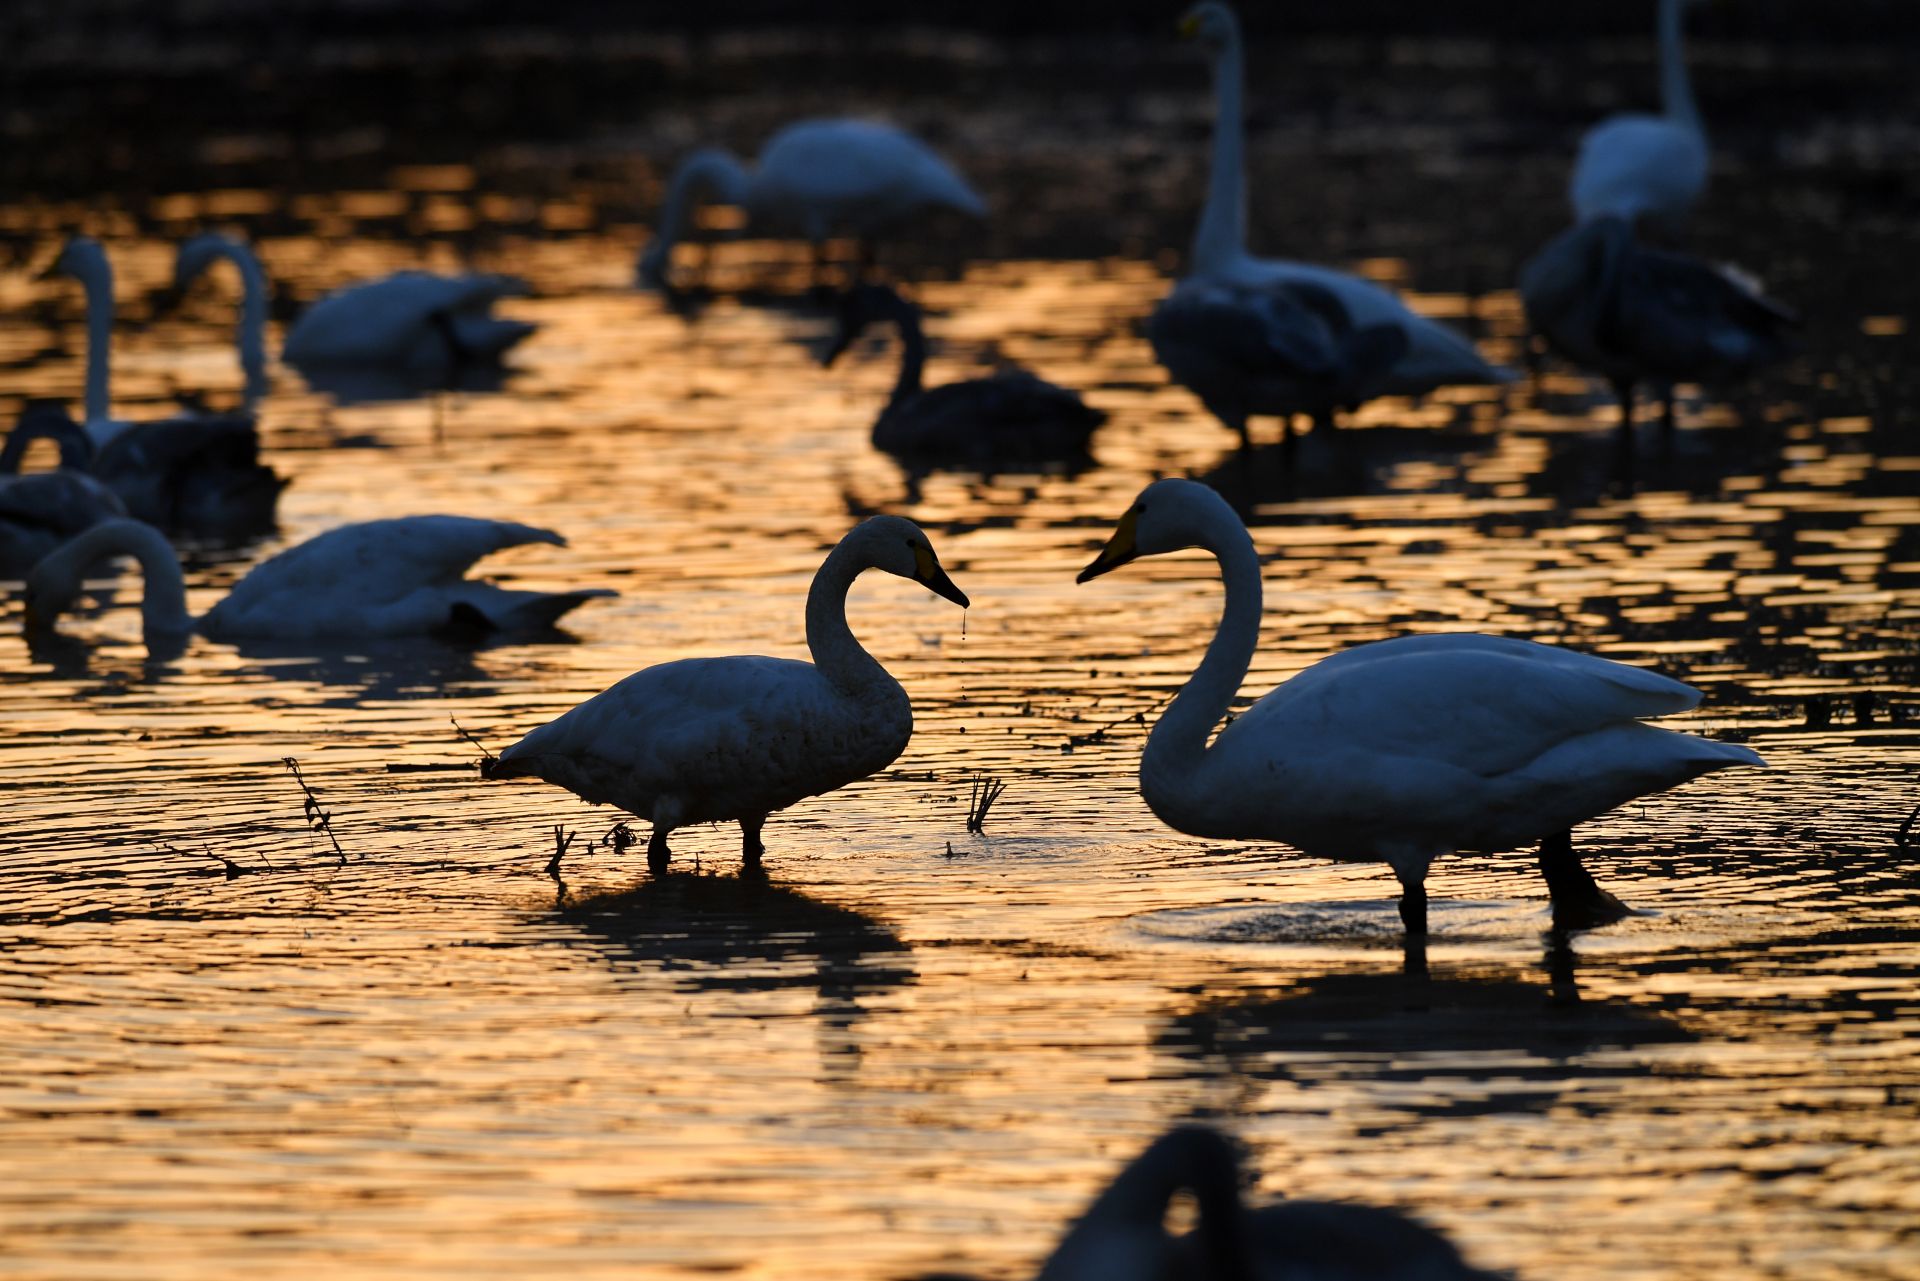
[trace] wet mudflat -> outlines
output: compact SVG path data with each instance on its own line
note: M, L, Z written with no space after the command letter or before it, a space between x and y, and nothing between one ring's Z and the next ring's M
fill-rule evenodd
M28 280L26 259L78 224L103 235L121 273L115 401L133 418L237 390L223 286L155 318L176 235L208 225L252 228L285 310L345 280L410 264L514 270L533 290L502 309L541 324L499 389L341 407L282 369L261 415L272 464L293 476L275 539L188 555L196 609L273 550L345 521L438 510L528 520L571 539L488 562L509 585L613 588L546 643L144 648L130 574L56 646L27 646L13 599L0 611L0 1232L9 1276L902 1276L937 1267L1020 1277L1115 1166L1172 1119L1214 1118L1248 1142L1262 1193L1361 1199L1417 1211L1484 1264L1539 1278L1915 1277L1920 1122L1920 881L1898 831L1920 798L1920 397L1908 311L1920 232L1895 215L1867 128L1839 111L1771 144L1734 130L1699 232L1806 312L1805 353L1730 402L1687 388L1671 443L1644 427L1630 486L1621 477L1607 396L1573 373L1368 407L1344 432L1246 454L1160 373L1136 327L1166 286L1198 192L1204 77L1150 55L1166 111L1024 131L984 111L949 122L943 144L1011 216L984 262L915 262L941 380L1011 360L1077 388L1112 416L1078 474L907 476L865 442L894 370L884 342L822 372L828 318L804 299L804 248L733 240L708 255L716 296L689 320L630 286L638 229L596 165L534 149L519 165L383 169L324 193L223 186L0 206L23 268L0 274L0 395L76 395L83 338L72 291ZM1715 775L1578 832L1600 881L1647 914L1556 948L1529 854L1441 862L1425 972L1403 957L1387 872L1170 834L1143 808L1131 778L1148 722L1211 638L1220 592L1207 561L1168 557L1076 589L1071 580L1142 483L1160 473L1206 478L1246 514L1266 564L1267 620L1248 696L1345 645L1464 627L1562 642L1685 677L1707 698L1675 725L1749 743L1772 768ZM912 694L916 737L892 771L772 821L766 879L742 878L733 829L687 831L665 878L605 843L614 815L537 784L481 784L451 719L494 748L644 664L709 652L803 655L800 604L823 551L858 517L884 510L919 520L976 606L968 613L879 575L854 590L853 628ZM1255 121L1256 238L1263 248L1361 263L1514 364L1523 341L1510 268L1553 227L1566 138L1515 129L1505 92L1459 101L1421 133L1385 84L1308 125ZM1872 81L1873 52L1812 52L1788 69ZM963 827L971 778L1007 782L981 837ZM1407 53L1420 81L1475 74L1439 44ZM307 827L290 755L329 814L341 851ZM1082 245L1021 232L1057 202ZM756 95L727 126L815 108ZM1090 189L1140 224L1124 235L1088 217ZM544 872L558 824L576 835L556 881ZM1738 47L1704 56L1750 87ZM1338 45L1302 65L1337 83Z

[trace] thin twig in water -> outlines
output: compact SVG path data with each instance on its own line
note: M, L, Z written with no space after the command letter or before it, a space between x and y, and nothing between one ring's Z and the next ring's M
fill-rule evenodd
M1116 719L1097 726L1091 732L1069 736L1065 751L1075 747L1104 742L1108 732L1130 722L1144 725L1148 716L1165 708L1180 691L1176 690L1150 709L1128 713Z
M623 820L615 822L607 832L589 843L588 852L592 852L603 845L617 856L622 855L628 848L637 843L638 839L628 824Z
M1917 805L1901 825L1896 835L1896 847L1902 850L1913 848L1916 843L1913 839L1913 830L1917 821L1920 821L1920 805Z
M482 754L482 770L493 763L498 759L477 738L459 725L456 719L450 716L449 720L460 737L479 750Z
M248 873L250 870L230 859L216 853L208 846L202 846L206 855L222 865L226 880L230 881ZM181 857L193 857L188 853L168 844L163 844L159 847L166 852Z
M564 824L556 824L553 829L555 844L555 851L545 867L545 872L557 882L560 881L560 868L563 857L576 838L576 834L567 832Z
M282 760L304 793L304 815L311 829L325 833L339 861L339 866L344 866L347 857L333 830L331 812L322 809L316 795L306 781L295 758L289 756Z
M973 780L966 822L966 831L981 835L990 808L1005 790L1006 784L990 776L976 775Z

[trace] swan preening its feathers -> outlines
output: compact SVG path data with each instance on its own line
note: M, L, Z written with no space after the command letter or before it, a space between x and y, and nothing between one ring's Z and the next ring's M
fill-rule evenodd
M153 527L133 520L109 520L93 525L37 564L27 579L26 604L28 629L49 627L75 602L88 569L109 556L128 555L138 559L143 575L142 629L149 640L198 632L215 639L328 640L416 635L451 629L539 630L585 601L615 594L603 589L558 593L512 590L464 578L465 571L484 556L509 547L533 543L566 545L557 533L511 522L457 516L432 515L370 521L329 530L254 567L201 619L188 614L182 571L173 549Z
M818 247L833 234L848 233L867 241L892 234L930 210L951 210L973 218L985 218L987 209L979 196L944 160L913 136L891 125L855 119L799 120L777 132L763 148L752 171L722 149L704 148L683 161L672 177L654 236L638 262L641 283L657 287L669 284L672 248L688 231L696 204L700 201L743 207L756 234L787 234L805 238Z
M1496 1281L1496 1275L1470 1266L1444 1236L1395 1211L1361 1205L1290 1199L1259 1207L1245 1207L1241 1197L1238 1154L1227 1138L1205 1126L1183 1125L1164 1133L1118 1175L1073 1225L1040 1270L1037 1281ZM1166 1226L1170 1202L1183 1191L1197 1202L1197 1222L1191 1231L1176 1237Z
M1500 382L1505 377L1453 329L1415 313L1390 290L1348 273L1312 264L1254 257L1247 251L1243 108L1244 72L1239 22L1228 5L1211 0L1189 11L1181 30L1211 54L1217 100L1210 180L1205 207L1192 246L1188 276L1154 316L1155 352L1177 380L1198 393L1213 413L1245 436L1247 414L1321 416L1380 394L1419 394L1445 385ZM1396 346L1384 330L1401 335Z
M1539 841L1557 923L1575 928L1615 919L1625 910L1581 871L1565 835L1578 823L1716 769L1764 763L1748 748L1648 726L1641 718L1686 711L1699 703L1699 691L1646 670L1528 641L1475 634L1414 636L1357 646L1301 671L1212 735L1247 672L1259 639L1262 589L1259 557L1244 526L1223 499L1201 484L1171 478L1145 488L1080 582L1142 557L1198 546L1218 558L1226 592L1225 614L1201 664L1151 732L1140 766L1140 792L1157 816L1177 830L1204 837L1280 841L1322 858L1388 862L1403 887L1401 914L1410 936L1426 933L1426 873L1436 857L1453 852L1500 852Z
M1681 222L1704 190L1708 179L1709 155L1701 119L1694 100L1682 48L1683 22L1686 8L1698 0L1659 0L1658 21L1663 109L1660 115L1629 114L1612 117L1589 130L1583 137L1568 193L1578 221L1613 215L1631 221L1644 218L1671 228Z
M484 767L486 778L539 777L596 804L611 804L652 823L649 866L662 871L669 861L668 836L677 827L706 822L739 822L746 864L757 865L763 851L760 832L767 816L806 797L831 791L880 771L904 750L912 731L911 705L903 688L856 641L845 618L846 595L854 580L870 567L914 581L964 608L969 600L945 573L925 533L905 518L878 515L859 524L838 543L815 575L805 607L806 638L813 662L750 655L680 660L642 669L521 739Z
M900 372L888 402L872 428L873 446L908 461L957 463L989 470L1004 464L1072 459L1085 456L1091 434L1105 419L1105 413L1087 406L1078 394L1023 371L1004 371L988 376L923 389L921 381L926 352L918 308L887 286L863 283L841 295L836 333L822 361L829 366L873 323L892 323L902 345Z

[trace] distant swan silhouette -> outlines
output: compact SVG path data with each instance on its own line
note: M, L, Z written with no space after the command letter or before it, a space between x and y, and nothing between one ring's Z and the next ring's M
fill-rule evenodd
M663 871L669 860L668 836L675 828L705 822L738 822L742 828L744 861L757 866L765 849L759 836L767 816L804 798L844 787L887 766L904 750L912 731L911 705L903 688L857 642L846 623L845 597L856 576L870 568L907 578L964 607L969 601L943 570L924 532L905 518L881 516L864 521L842 538L815 575L806 604L806 637L813 663L752 655L687 659L644 668L522 738L482 770L487 778L539 777L596 804L612 804L653 823L648 852L650 868Z
M1691 88L1682 45L1684 11L1694 0L1659 0L1658 19L1663 110L1661 115L1625 114L1610 117L1584 134L1569 188L1569 198L1580 222L1610 214L1633 220L1645 217L1670 227L1682 221L1708 184L1709 150Z
M1496 1281L1496 1275L1470 1266L1444 1236L1395 1211L1362 1205L1290 1199L1251 1209L1241 1203L1238 1156L1230 1142L1212 1128L1187 1124L1164 1133L1122 1171L1074 1224L1041 1269L1037 1281L1339 1281ZM1182 1190L1197 1201L1198 1221L1193 1230L1177 1238L1165 1227L1169 1203Z
M565 544L558 533L505 521L438 515L368 521L326 531L255 566L200 620L188 615L182 569L172 548L153 527L133 520L109 520L87 529L38 563L28 577L25 599L28 629L48 628L73 605L88 568L109 557L126 554L138 559L144 579L142 605L143 631L149 640L199 632L211 638L350 639L423 634L457 626L529 631L549 626L583 601L614 594L603 589L558 593L511 590L462 577L471 564L494 551L530 543Z
M672 247L686 234L697 200L743 207L756 234L795 234L812 242L816 251L835 232L849 232L866 242L892 234L914 218L932 210L952 210L977 219L987 216L984 202L948 164L917 138L891 125L855 119L810 119L787 125L766 142L751 172L724 150L704 147L683 161L673 174L654 236L638 262L640 283L660 288L669 285Z
M22 476L17 473L27 444L40 433L22 430L18 423L0 448L0 578L22 578L37 562L77 534L100 521L126 517L126 508L112 490L85 470L92 452L88 440L62 411L56 411L69 432L54 436L60 448L61 468ZM36 405L23 414L22 423L44 411Z
M1415 636L1355 646L1299 672L1211 736L1248 670L1262 623L1260 561L1246 529L1225 501L1202 484L1170 478L1144 488L1097 558L1077 578L1083 583L1138 558L1199 546L1218 558L1226 591L1225 613L1204 659L1150 734L1140 767L1140 792L1156 815L1178 831L1211 838L1282 841L1318 858L1388 862L1402 886L1400 912L1409 936L1427 933L1426 873L1435 858L1453 851L1498 852L1539 841L1557 923L1573 929L1617 919L1627 910L1593 883L1571 851L1571 826L1633 800L1728 766L1764 764L1748 748L1660 729L1638 719L1690 709L1699 691L1650 671L1524 640L1473 634Z
M842 295L836 333L822 363L830 365L873 323L893 323L903 348L898 380L872 431L872 443L880 450L908 460L955 461L990 470L997 464L1064 459L1084 455L1092 432L1105 420L1105 413L1087 406L1077 393L1020 370L924 388L921 381L926 352L918 308L889 287L865 283Z

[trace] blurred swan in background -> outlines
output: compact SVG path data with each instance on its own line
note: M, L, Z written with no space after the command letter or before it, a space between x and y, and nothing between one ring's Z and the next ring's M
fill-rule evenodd
M235 331L235 342L244 377L243 406L252 413L268 390L267 321L269 297L266 276L256 256L246 244L231 237L215 233L204 233L188 238L177 249L173 287L175 295L183 295L200 275L223 258L235 266L241 285L241 298Z
M1345 272L1307 263L1259 258L1247 253L1243 121L1243 55L1238 20L1228 5L1209 0L1188 12L1180 30L1211 54L1217 101L1208 195L1191 250L1188 275L1175 294L1192 285L1189 297L1168 299L1176 307L1165 343L1179 363L1168 365L1177 382L1209 364L1244 368L1249 355L1263 359L1260 347L1279 347L1288 362L1301 362L1307 384L1332 384L1300 399L1277 397L1254 377L1220 374L1191 386L1226 424L1245 434L1245 413L1320 413L1379 394L1420 394L1445 385L1501 382L1507 376L1483 359L1468 340L1445 325L1416 314L1390 290ZM1327 375L1328 356L1338 345L1328 333L1316 333L1307 350L1297 350L1297 336L1327 324L1326 310L1283 292L1300 284L1338 300L1342 329L1368 336L1361 351L1330 362L1335 374ZM1239 325L1225 323L1220 313L1200 323L1187 322L1209 295L1197 281L1226 292L1221 297L1244 318ZM1399 330L1405 342L1382 378L1371 370L1380 357L1381 327ZM1277 292L1283 294L1264 310L1259 295ZM1299 377L1283 364L1283 379ZM1304 304L1318 320L1298 314ZM1262 310L1287 313L1283 320Z
M187 611L183 574L173 549L154 527L134 520L110 520L92 526L42 560L29 574L25 597L28 630L49 629L79 596L86 571L108 557L127 555L138 560L143 576L142 629L149 641L197 631L212 638L352 639L423 634L450 629L540 630L587 600L615 594L603 589L558 593L506 589L462 576L480 558L508 547L537 543L565 546L565 539L551 531L499 520L441 515L371 520L326 531L253 567L208 613L196 621Z
M887 286L863 283L841 295L836 332L822 362L829 367L872 324L891 323L901 342L901 366L894 388L872 431L872 443L880 450L904 459L959 462L989 470L996 464L1073 458L1085 455L1090 436L1107 415L1086 405L1077 393L1017 369L925 389L921 384L926 351L918 307Z
M109 382L114 305L112 269L103 247L89 236L70 239L46 275L65 274L80 280L85 292L88 335L84 404L85 409L86 469L112 489L124 503L128 515L174 533L217 538L248 536L273 527L279 494L288 482L260 461L257 428L250 414L188 415L134 422L112 420ZM13 431L57 437L73 425L61 410L41 407L23 416ZM73 447L70 441L62 446L64 458Z
M500 298L525 295L526 285L513 277L482 273L443 275L413 269L335 289L308 306L291 325L283 344L282 358L305 371L312 366L347 365L387 365L418 372L439 371L464 364L498 362L509 349L536 331L536 324L493 315L491 309Z
M1662 115L1623 114L1610 117L1584 134L1569 187L1569 198L1580 222L1611 214L1632 221L1643 217L1670 228L1682 222L1708 182L1709 157L1707 141L1691 89L1682 43L1684 13L1695 0L1659 0L1657 25L1660 50Z
M1642 247L1626 217L1605 214L1561 233L1522 267L1519 288L1530 327L1564 358L1609 380L1620 402L1622 431L1631 432L1636 383L1651 381L1667 386L1663 422L1673 426L1671 384L1682 380L1718 384L1737 381L1790 354L1794 313L1766 297L1753 281L1728 269L1679 253Z
M924 532L904 518L878 515L854 527L830 553L814 577L805 608L805 632L813 662L754 656L685 659L640 670L521 739L482 767L485 778L539 777L596 804L611 804L651 822L649 868L663 872L669 860L668 836L676 828L696 823L739 822L746 865L758 865L764 850L760 835L766 817L806 797L832 791L877 772L899 756L912 735L912 709L904 689L859 644L846 623L846 593L860 573L871 568L912 580L964 608L969 600L946 574Z
M1156 815L1176 830L1209 838L1282 841L1318 858L1388 862L1402 885L1400 913L1410 937L1427 933L1425 877L1434 858L1454 851L1497 853L1539 840L1557 925L1578 929L1620 918L1628 909L1596 886L1571 851L1572 825L1716 769L1764 763L1748 748L1657 728L1638 719L1688 710L1700 701L1699 691L1650 671L1524 640L1474 634L1421 635L1355 646L1299 672L1232 720L1207 744L1244 678L1259 640L1262 589L1259 556L1243 524L1223 499L1202 484L1170 478L1144 488L1096 559L1077 578L1082 583L1140 557L1199 547L1217 557L1226 591L1225 614L1202 662L1151 732L1140 766L1140 792Z
M1070 1229L1040 1270L1038 1281L1344 1281L1497 1281L1497 1275L1470 1266L1443 1235L1391 1209L1321 1201L1286 1200L1252 1209L1242 1204L1238 1155L1229 1140L1209 1127L1185 1124L1163 1134L1114 1178ZM1197 1202L1197 1223L1191 1231L1176 1237L1165 1225L1170 1203L1182 1191Z
M59 418L69 427L66 436L56 435L61 461L60 469L23 476L17 474L27 446L38 434L15 427L0 448L0 578L21 578L40 560L74 536L98 522L127 515L124 505L111 489L85 471L91 446L62 411ZM35 409L29 409L23 419L34 415Z
M984 219L987 207L976 192L927 145L895 126L855 119L811 119L785 126L767 142L751 172L725 150L705 147L684 160L674 172L653 237L639 260L638 275L642 285L668 287L673 247L687 232L698 201L742 207L755 234L794 234L812 242L817 257L825 241L834 233L849 233L861 239L863 250L925 213L942 209Z

